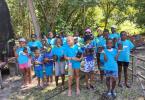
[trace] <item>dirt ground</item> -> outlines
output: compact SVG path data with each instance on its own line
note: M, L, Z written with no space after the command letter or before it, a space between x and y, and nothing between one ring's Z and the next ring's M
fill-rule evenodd
M4 84L4 89L0 90L0 100L114 100L114 99L111 98L111 99L106 98L103 94L106 91L105 80L102 84L99 80L99 77L96 75L94 83L95 87L95 90L87 90L85 87L84 77L83 79L82 77L80 82L81 90L81 94L80 96L76 96L75 93L75 83L73 86L73 93L72 97L68 97L67 94L67 81L65 87L66 88L63 92L59 87L57 88L56 89L55 84L54 82L50 85L49 86L44 88L45 89L40 89L36 88L37 82L36 83L36 78L34 78L31 85L26 88L22 88L21 85L22 81L20 76L15 76L11 77L9 76L5 77ZM117 97L115 100L145 100L143 99L138 99L141 98L143 94L141 89L140 84L137 83L137 79L136 81L135 79L132 85L132 88L128 89L124 87L123 88L117 87L116 86ZM131 80L130 78L130 82L131 84ZM131 76L130 77L131 79Z

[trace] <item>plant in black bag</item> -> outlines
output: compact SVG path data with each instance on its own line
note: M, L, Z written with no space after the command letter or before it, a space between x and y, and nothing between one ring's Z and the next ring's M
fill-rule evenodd
M76 55L77 58L81 58L82 54L82 52L78 51Z
M53 60L56 61L58 60L58 56L57 55L53 55Z
M60 61L63 61L61 62L65 61L65 57L63 55L61 58L60 56Z

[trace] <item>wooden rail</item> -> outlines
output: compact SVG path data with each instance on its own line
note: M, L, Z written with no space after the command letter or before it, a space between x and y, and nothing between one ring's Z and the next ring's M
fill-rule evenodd
M132 71L132 82L133 82L133 76L136 76L138 80L138 82L140 83L143 92L145 97L145 87L144 84L142 83L142 80L145 80L145 75L143 75L141 73L139 73L140 70L142 72L143 70L144 74L145 74L145 59L139 57L134 55L131 55L132 59L131 59L131 66L129 67L129 70L131 70ZM143 65L140 65L136 62L139 61L142 62ZM141 79L143 79L141 80ZM145 82L145 81L144 82Z

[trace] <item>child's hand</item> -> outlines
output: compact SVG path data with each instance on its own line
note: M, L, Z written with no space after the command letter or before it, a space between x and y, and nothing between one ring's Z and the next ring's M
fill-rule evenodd
M67 60L71 60L73 58L67 57L64 58Z
M36 65L40 63L37 61L34 62Z
M50 60L48 58L44 58L44 62L48 62Z
M102 50L101 53L104 54L105 54L104 50Z
M78 61L82 60L80 58L74 57L73 56L72 60Z

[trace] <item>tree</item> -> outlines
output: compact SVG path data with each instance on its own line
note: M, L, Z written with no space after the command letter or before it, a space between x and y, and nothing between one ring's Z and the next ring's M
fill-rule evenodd
M134 7L137 11L135 15L135 21L140 27L144 28L145 26L145 16L144 18L145 14L145 0L135 0L134 5L133 3Z
M28 1L28 6L32 20L34 28L34 31L38 38L40 38L40 27L37 21L37 20L34 7L33 2L33 0L28 0L27 3Z

